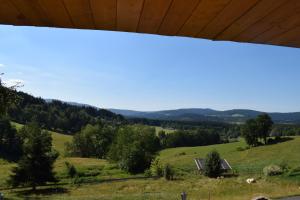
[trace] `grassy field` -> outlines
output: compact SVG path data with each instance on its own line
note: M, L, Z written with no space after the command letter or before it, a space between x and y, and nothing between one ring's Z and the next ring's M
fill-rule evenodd
M38 194L31 194L28 189L9 189L2 190L9 199L40 199L59 200L64 199L71 200L77 200L81 199L90 200L98 199L111 200L116 199L121 200L164 199L169 200L176 199L180 199L180 192L187 191L189 200L207 199L220 200L246 200L259 195L265 195L274 199L285 196L300 195L300 176L290 177L285 175L272 178L265 178L261 173L264 166L271 164L281 164L283 161L291 167L300 166L300 137L294 137L292 140L272 145L263 146L241 151L239 147L247 147L243 140L234 143L197 147L188 147L169 149L164 150L160 152L160 160L164 163L170 163L176 170L179 175L175 181L167 181L163 179L137 179L140 175L134 176L127 174L105 160L80 158L68 158L61 156L55 164L55 169L57 176L61 178L61 182L56 186L41 187ZM227 159L235 170L240 174L236 177L220 179L209 179L202 176L197 173L193 159L197 157L203 157L212 149L219 151L223 158ZM65 166L66 161L75 165L77 169L82 175L82 179L77 182L66 177ZM56 133L52 133L54 146L58 151L63 152L63 143L71 140L71 136ZM10 170L15 164L0 160L0 188L4 185L4 181L8 176ZM250 177L254 177L258 179L257 183L250 185L244 181ZM123 180L115 180L120 177Z
M164 128L158 126L154 126L155 130L156 130L156 134L157 134L161 131L163 131L167 134L173 133L175 130L174 129L170 129Z

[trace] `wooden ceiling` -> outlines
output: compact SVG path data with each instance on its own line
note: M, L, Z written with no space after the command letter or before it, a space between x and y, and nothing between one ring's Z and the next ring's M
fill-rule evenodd
M174 36L180 36L230 41L269 44L296 47L300 47L300 0L0 0L0 23L14 25L37 26L88 29L92 29L122 31L154 34Z

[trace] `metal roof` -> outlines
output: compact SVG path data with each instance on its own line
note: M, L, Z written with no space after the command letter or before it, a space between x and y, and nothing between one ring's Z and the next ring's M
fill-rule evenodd
M194 160L198 170L203 170L205 165L205 159L199 158L198 158L194 159ZM232 170L232 168L229 163L228 163L226 159L221 159L221 169L224 170Z

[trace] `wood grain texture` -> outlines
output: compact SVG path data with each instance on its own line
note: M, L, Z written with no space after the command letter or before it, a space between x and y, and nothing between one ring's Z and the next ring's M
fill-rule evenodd
M63 0L63 1L68 13L69 14L74 25L75 26L79 28L88 29L95 29L95 25L91 9L90 1L88 0Z
M137 30L137 25L138 27L139 20L142 10L144 0L118 0L117 3L117 30L121 31L134 32Z
M215 1L209 0L202 0L199 4L194 12L181 29L178 34L184 36L196 37L199 32L212 20L219 14L230 1L231 0L213 0Z
M274 10L266 16L261 20L254 24L249 27L236 37L232 39L236 41L245 41L250 42L253 40L266 32L276 26L278 26L284 21L290 17L296 13L294 12L298 12L300 0L291 0Z
M246 13L240 18L237 20L229 27L216 38L216 39L221 40L231 40L234 38L246 29L267 15L275 9L287 2L287 0L275 0L277 1L271 0L263 0L258 2L258 4Z
M69 28L74 27L74 25L62 1L63 0L50 0L52 1L46 0L38 0L39 4L45 13L48 18L48 19L53 26Z
M186 1L178 0L174 0L171 5L160 27L158 31L159 34L168 35L176 35L176 34L181 28L185 23L191 15L194 10L200 1L198 0L184 0Z
M91 7L93 14L95 22L96 28L101 29L111 30L115 30L116 28L117 4L117 0L90 0L91 4Z
M143 11L141 15L137 31L139 32L148 33L153 33L151 34L157 33L158 30L162 21L168 10L172 2L172 0L163 0L165 1L157 0L145 0L144 5Z
M221 12L221 13L212 20L204 29L204 30L199 33L198 36L199 37L205 38L214 39L225 30L236 20L242 16L252 8L259 0L242 0L244 1L238 0L232 0Z
M300 47L300 38L299 34L300 20L300 0L0 0L0 24L21 25L47 27L57 27L83 29L111 30L177 36L181 36L230 41L245 42Z

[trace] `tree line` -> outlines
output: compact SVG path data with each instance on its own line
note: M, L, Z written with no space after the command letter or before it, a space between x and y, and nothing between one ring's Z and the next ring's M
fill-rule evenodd
M115 124L122 123L125 119L121 116L104 109L99 109L94 107L88 106L81 106L71 105L67 103L56 100L52 100L48 102L41 98L37 98L25 93L21 92L16 92L16 94L19 98L18 102L13 104L9 107L7 111L8 115L12 120L22 124L26 124L31 122L35 122L41 127L45 129L70 134L80 131L82 127L88 124L94 124L100 121L107 123Z

